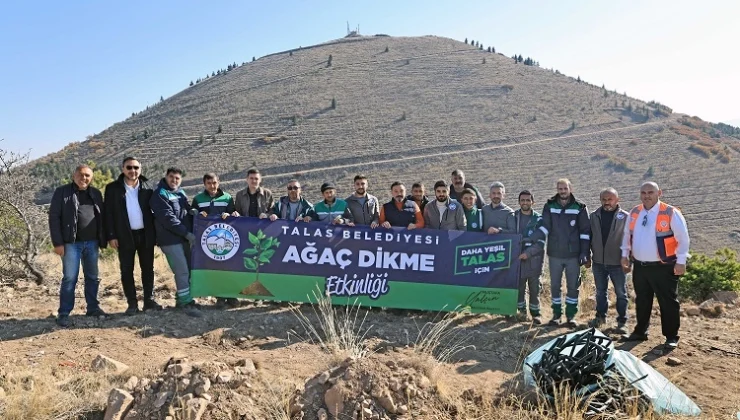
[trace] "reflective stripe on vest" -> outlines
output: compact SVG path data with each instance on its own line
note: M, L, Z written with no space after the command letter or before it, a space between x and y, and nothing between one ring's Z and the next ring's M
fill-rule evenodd
M671 221L674 211L674 207L659 201L659 208L658 215L656 219L655 231L658 253L662 262L669 263L676 260L676 252L678 244L675 238L674 233L671 228ZM644 210L644 206L641 204L632 209L630 213L631 217L629 228L630 232L630 243L632 244L635 226L640 213Z

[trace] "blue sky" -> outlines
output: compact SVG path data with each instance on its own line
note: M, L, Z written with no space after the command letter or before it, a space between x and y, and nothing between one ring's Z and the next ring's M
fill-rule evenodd
M384 33L396 36L432 35L479 40L508 55L517 53L537 59L541 65L646 100L654 99L683 112L711 121L740 122L740 58L738 54L740 1L631 1L612 2L538 1L471 1L467 2L401 1L348 2L344 1L223 2L159 1L28 1L5 2L0 13L0 134L0 147L31 152L35 158L96 133L159 100L185 88L191 80L236 61L240 63L272 52L318 43L345 36L347 20L364 34Z

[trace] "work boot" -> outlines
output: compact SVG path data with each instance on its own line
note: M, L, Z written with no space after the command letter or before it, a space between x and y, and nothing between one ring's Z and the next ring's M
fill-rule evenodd
M548 322L548 326L553 326L555 327L560 326L561 322L561 318L559 316L557 317L553 316L553 318Z
M64 328L68 328L70 325L70 319L68 315L59 315L56 319L56 324L61 327Z
M204 316L200 309L202 308L198 305L194 300L186 304L176 304L176 309L182 310L185 314L189 316L198 318Z
M629 333L626 327L626 323L624 322L619 322L616 328L615 332L622 335Z
M566 325L571 328L577 328L579 325L575 318L568 318L567 321Z
M91 317L108 317L108 314L100 308L98 306L98 308L91 310L86 313L86 316Z
M593 320L589 321L588 326L594 328L599 328L603 326L606 322L606 320L604 317L596 316Z
M153 299L147 299L149 300L145 300L143 305L143 309L145 312L151 310L155 311L159 311L163 310L163 307Z
M133 303L129 303L128 308L125 310L124 315L128 316L132 316L138 313L139 311L138 304L135 302L131 302Z
M541 325L543 321L540 315L536 315L532 317L532 323L535 325Z

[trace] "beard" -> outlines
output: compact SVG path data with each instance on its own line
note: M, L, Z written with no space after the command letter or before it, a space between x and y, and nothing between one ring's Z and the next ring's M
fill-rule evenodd
M436 197L437 201L440 202L446 202L448 198L448 197L444 196L446 197L440 198L441 197Z

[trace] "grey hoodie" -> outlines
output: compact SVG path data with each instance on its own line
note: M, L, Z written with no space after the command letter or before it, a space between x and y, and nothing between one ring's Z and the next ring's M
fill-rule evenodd
M487 232L490 227L501 229L500 233L513 234L517 234L516 226L515 213L513 209L502 203L495 207L491 203L483 207L483 232Z
M436 199L429 202L425 207L424 212L425 228L429 229L448 230L454 230L467 231L467 224L462 204L453 199L449 199L445 202L446 210L440 221L440 213L438 208Z

